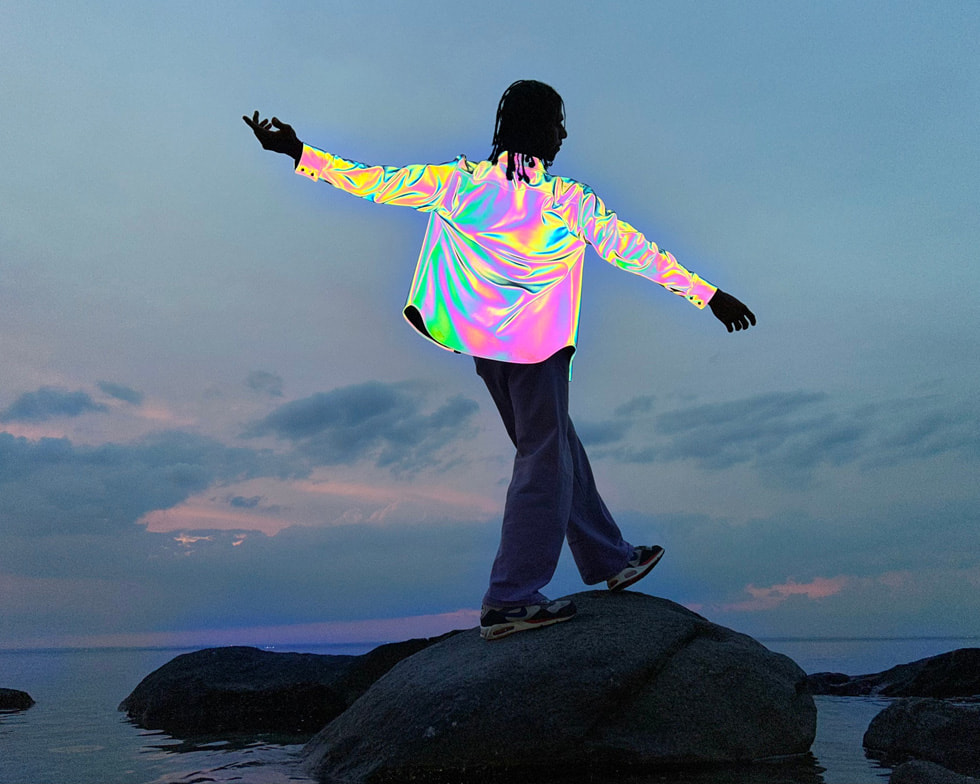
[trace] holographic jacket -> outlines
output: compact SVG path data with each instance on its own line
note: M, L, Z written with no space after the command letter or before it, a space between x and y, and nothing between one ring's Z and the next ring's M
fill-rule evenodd
M528 157L524 162L530 182L506 179L507 153L502 154L496 166L489 161L472 162L463 157L438 165L374 166L347 160L306 145L295 172L314 180L323 180L349 193L377 202L411 207L430 216L404 315L421 334L444 348L479 357L518 363L536 363L577 342L583 259L587 243L602 257L620 268L646 277L703 309L716 290L611 212L587 185L547 173L539 160Z

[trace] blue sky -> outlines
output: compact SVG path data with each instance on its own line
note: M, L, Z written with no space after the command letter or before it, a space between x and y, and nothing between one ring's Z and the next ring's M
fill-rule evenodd
M486 157L500 92L518 77L545 80L563 94L569 135L552 171L591 184L612 208L694 271L745 301L759 317L758 328L731 336L709 315L589 254L571 407L605 498L631 542L665 544L667 556L642 589L695 607L711 619L759 636L980 634L978 283L980 143L980 8L974 2L516 3L36 3L11 0L0 7L0 103L5 119L0 168L0 645L321 641L401 638L474 623L495 546L512 449L469 359L440 351L414 335L401 316L426 216L363 202L293 175L288 159L263 152L239 117L255 109L287 120L308 143L355 160L392 164ZM567 553L548 592L556 596L582 589Z

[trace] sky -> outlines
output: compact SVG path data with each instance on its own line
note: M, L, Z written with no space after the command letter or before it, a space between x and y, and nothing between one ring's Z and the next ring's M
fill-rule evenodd
M291 123L303 141L350 159L394 165L488 156L499 95L516 78L545 80L564 97L568 136L551 172L590 184L612 209L690 269L744 301L758 316L758 327L731 335L709 314L588 252L570 408L605 500L631 543L664 545L667 556L638 589L679 602L716 622L758 637L980 635L980 348L977 300L980 236L980 5L974 2L503 2L4 2L0 7L0 544L0 647L392 641L477 625L514 452L473 364L418 337L401 316L427 216L367 202L294 175L289 159L262 150L240 117L255 110ZM566 551L546 594L555 597L585 590Z

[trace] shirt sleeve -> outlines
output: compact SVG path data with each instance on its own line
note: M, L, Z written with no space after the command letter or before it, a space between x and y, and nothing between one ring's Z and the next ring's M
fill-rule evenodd
M314 181L323 180L348 193L379 203L410 207L422 211L433 211L441 203L443 194L456 167L455 163L432 165L411 165L402 167L369 165L344 159L305 144L301 158L295 169L296 173Z
M680 265L672 254L661 249L630 224L618 218L589 187L580 183L572 183L567 215L570 227L595 248L596 252L609 262L622 269L642 276L685 298L700 309L704 309L717 288Z

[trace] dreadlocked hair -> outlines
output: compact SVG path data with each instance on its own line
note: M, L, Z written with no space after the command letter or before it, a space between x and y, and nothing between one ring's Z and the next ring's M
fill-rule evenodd
M525 165L534 166L533 158L539 158L546 169L553 163L554 145L553 133L556 118L564 116L564 104L559 94L549 85L533 80L518 80L510 85L503 94L498 105L493 138L493 149L489 159L495 166L504 151L508 152L506 177L512 181L516 170L519 181L529 182L530 178L525 169Z

